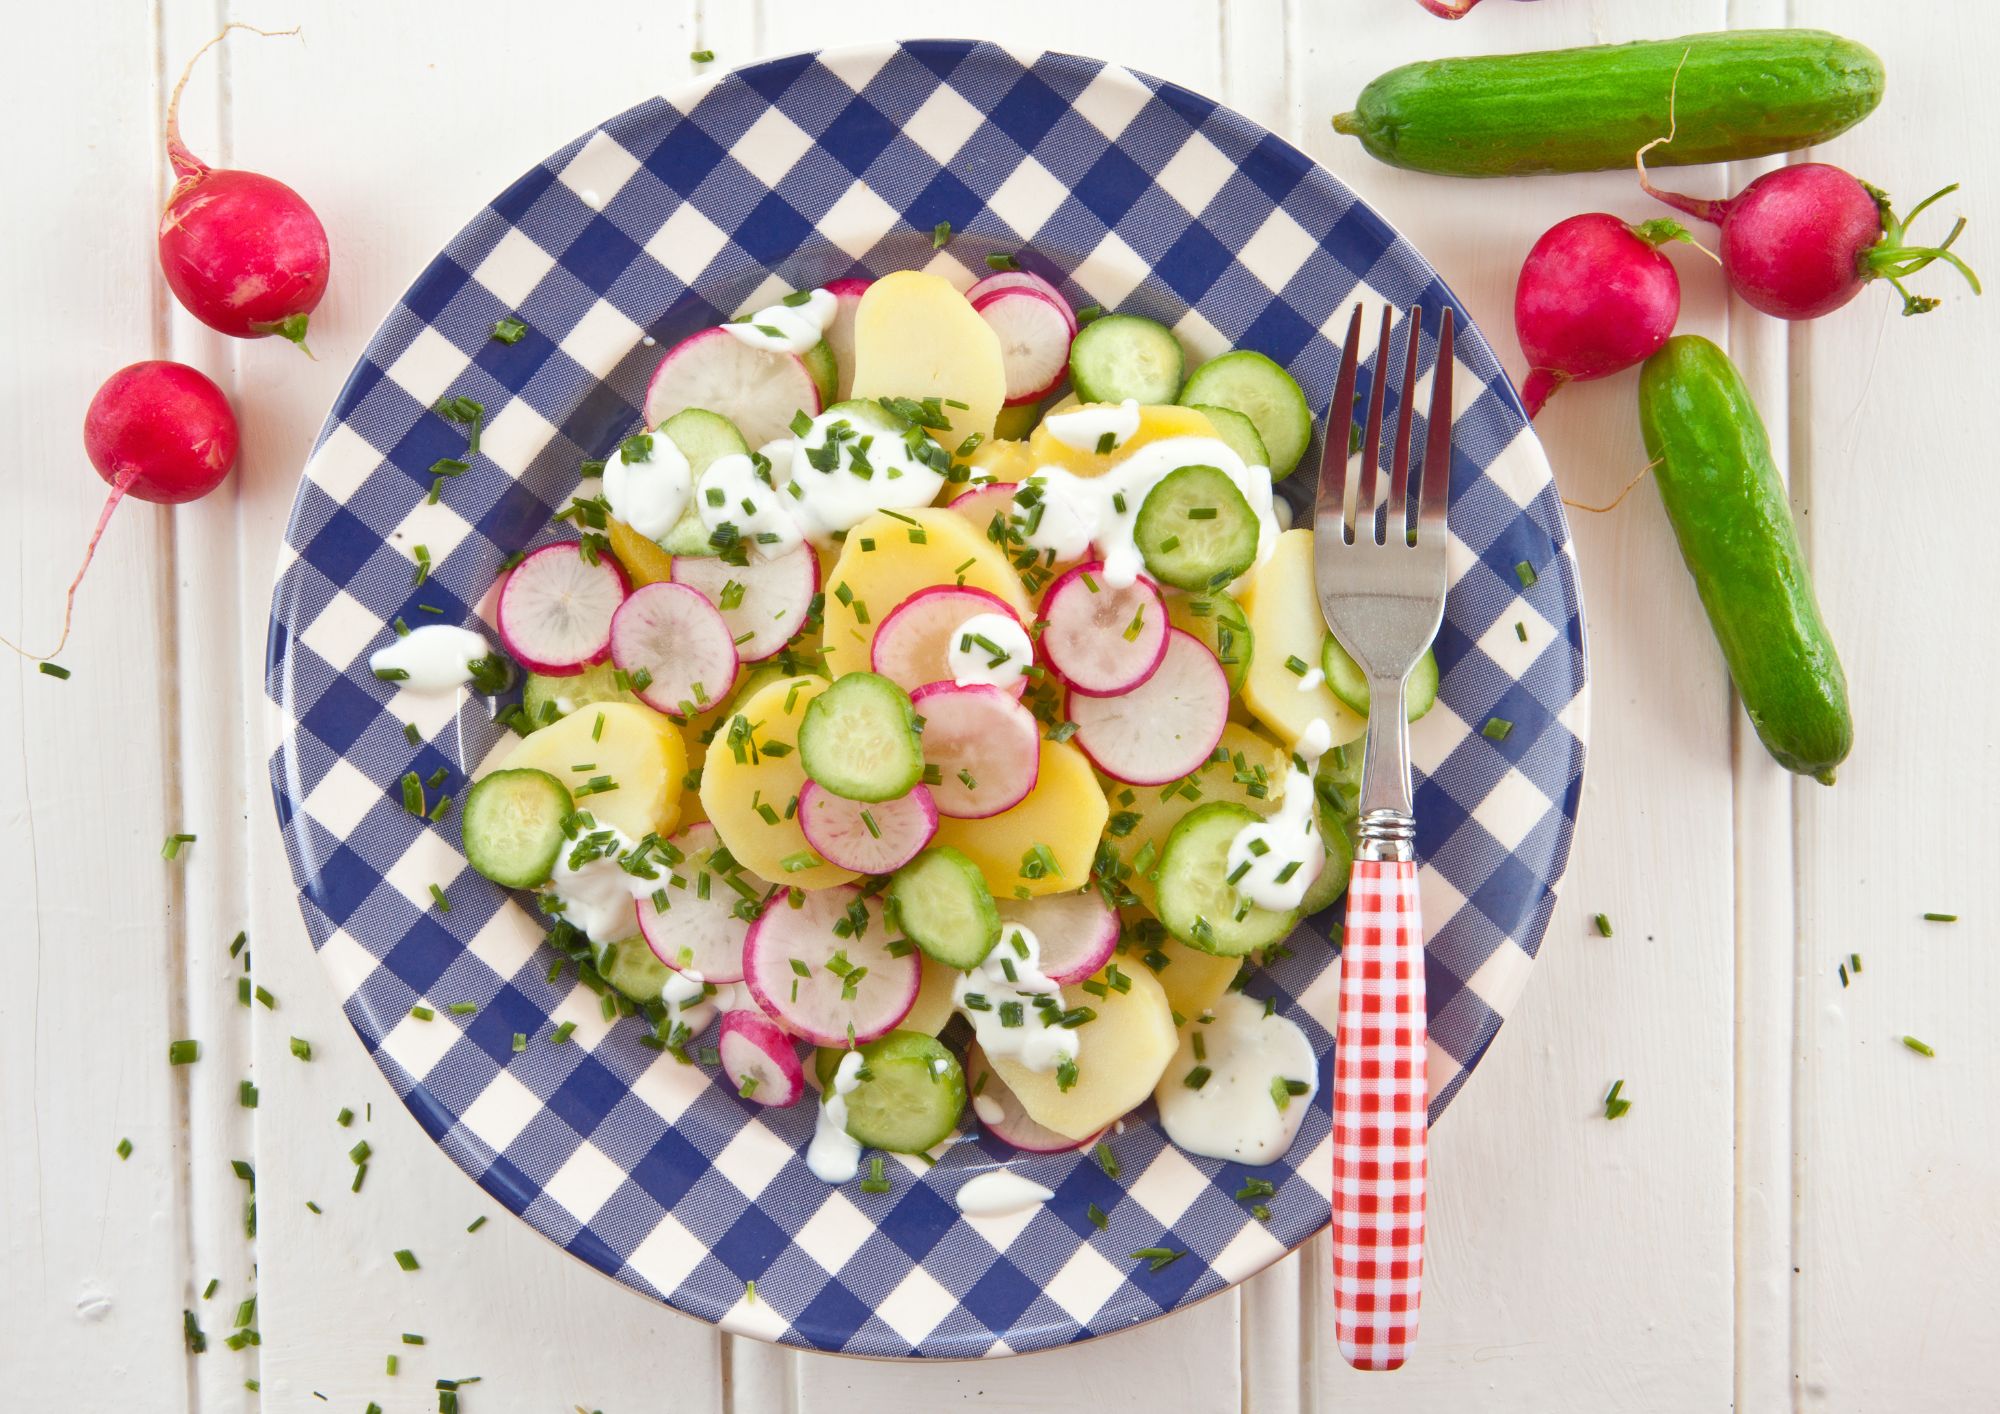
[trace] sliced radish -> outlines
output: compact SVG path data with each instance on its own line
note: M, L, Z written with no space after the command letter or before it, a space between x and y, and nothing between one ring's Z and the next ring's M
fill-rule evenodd
M1019 287L996 291L973 302L973 308L998 336L1002 352L1007 407L1037 402L1054 391L1066 375L1072 329L1061 301L1031 288Z
M994 481L975 485L947 502L947 508L967 517L984 533L995 513L1011 514L1018 483Z
M1018 617L1005 601L985 590L969 586L939 585L917 591L894 610L879 624L871 649L871 668L912 693L928 684L952 680L948 651L954 634L968 620L980 614L1000 613L1018 622ZM1024 679L1012 691L1017 698L1026 689Z
M892 937L881 903L864 900L859 889L846 885L821 890L778 893L751 927L744 949L745 979L759 1007L791 1032L821 1047L865 1043L893 1029L912 1007L921 983L920 954L897 937L898 952L891 952ZM856 928L849 914L856 904L866 926Z
M819 587L819 561L810 544L801 543L778 557L762 560L753 554L746 565L734 565L714 556L677 556L672 563L672 582L688 585L718 609L734 641L737 656L746 663L775 656L801 629L810 613L814 595Z
M835 356L837 376L837 402L851 398L854 364L854 334L856 314L861 297L873 282L867 279L851 278L828 282L823 288L836 297L836 311L823 336Z
M1140 686L1118 697L1090 696L1073 691L1066 697L1065 715L1079 726L1073 739L1102 771L1133 785L1158 785L1177 780L1200 768L1219 742L1228 717L1230 698L1227 676L1213 654L1193 636L1177 629L1171 631L1160 667Z
M1088 696L1111 696L1129 693L1147 681L1160 665L1167 648L1169 621L1159 589L1143 576L1121 589L1107 583L1102 562L1087 562L1064 573L1046 590L1040 611L1046 623L1040 641L1044 657L1076 693Z
M967 292L967 300L976 305L983 299L993 294L1010 289L1026 289L1043 295L1052 301L1063 314L1073 338L1079 327L1074 311L1067 300L1053 283L1027 270L995 272L975 283Z
M663 357L648 386L645 401L646 424L652 428L687 408L700 408L730 418L749 446L755 447L785 434L796 411L814 415L823 410L818 389L804 361L796 355L769 352L751 347L718 326L698 332L673 347Z
M660 911L652 898L637 898L635 908L640 932L656 957L669 968L698 975L705 982L720 984L741 981L743 973L742 955L750 924L734 912L741 896L708 865L719 844L714 827L706 822L691 824L668 841L681 858L670 865L671 852L656 861L663 874L659 882L668 907Z
M595 564L583 558L575 542L563 542L535 551L510 571L500 591L495 618L504 647L525 669L546 676L570 676L604 660L611 650L611 623L629 588L622 570L610 556L599 556Z
M798 819L809 846L827 863L862 874L877 875L891 873L914 858L936 833L939 811L928 788L920 784L900 798L873 804L850 801L808 780L799 793Z
M1093 889L1077 893L1044 896L1028 900L996 899L1001 919L1026 927L1039 942L1039 966L1046 976L1063 985L1084 981L1104 965L1115 951L1120 932L1118 916Z
M718 610L700 593L687 585L658 581L641 587L627 598L612 619L610 641L612 662L632 678L635 694L657 710L683 720L726 698L734 682L738 666L732 633Z
M1013 1147L1030 1153L1051 1153L1088 1148L1097 1142L1103 1131L1078 1141L1051 1130L1029 1117L1019 1100L988 1062L981 1049L975 1045L967 1053L966 1079L974 1113L984 1128Z
M996 815L1023 801L1038 781L1040 757L1039 734L1033 713L1010 693L990 685L959 686L948 681L931 683L910 694L912 703L923 720L923 752L926 763L939 768L940 780L929 788L939 812L956 818L979 819Z
M805 1081L794 1038L760 1012L736 1010L725 1013L720 1024L718 1047L721 1068L731 1087L743 1098L760 1105L782 1107L794 1104L804 1092Z

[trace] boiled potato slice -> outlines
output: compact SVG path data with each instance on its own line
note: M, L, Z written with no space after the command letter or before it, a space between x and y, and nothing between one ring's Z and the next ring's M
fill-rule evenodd
M517 743L498 764L499 769L535 768L553 775L575 794L594 778L607 776L616 784L612 789L578 795L575 803L603 824L615 826L635 842L651 831L665 837L677 828L687 760L681 729L665 716L639 704L603 703L585 707L539 729Z
M1139 818L1127 833L1109 838L1122 861L1136 866L1123 883L1149 909L1155 908L1155 883L1147 877L1174 826L1192 809L1215 800L1232 800L1265 815L1274 812L1284 785L1287 762L1284 751L1255 730L1232 722L1225 726L1218 748L1227 753L1226 761L1209 760L1194 776L1201 795L1191 800L1182 792L1161 800L1162 787L1127 786L1108 780L1103 784L1114 816L1135 815ZM1261 766L1266 793L1260 797L1251 793ZM1145 853L1147 869L1136 867Z
M699 781L699 774L705 767L708 745L705 740L706 728L697 726L693 720L682 727L688 775ZM697 790L683 790L681 805L681 818L677 828L692 824L706 822L709 818Z
M614 517L606 517L606 531L613 553L634 588L656 582L665 582L671 579L672 558L660 545Z
M1202 952L1169 936L1159 943L1160 950L1169 960L1169 965L1156 975L1167 995L1171 1008L1190 1023L1205 1012L1210 1010L1226 992L1243 965L1243 959L1219 956Z
M1110 811L1086 756L1072 744L1041 741L1039 775L1035 788L1015 807L987 819L942 818L933 844L957 847L979 867L995 897L1006 898L1072 892L1086 885L1098 841ZM1033 879L1021 874L1026 857L1038 844L1047 846L1056 867Z
M853 527L825 581L823 644L832 675L868 669L874 634L882 619L914 593L933 586L960 583L994 593L1008 603L1025 623L1033 617L1032 606L1005 555L962 516L940 507L890 515L876 514Z
M1343 705L1323 683L1301 691L1301 678L1286 666L1293 656L1316 668L1327 629L1315 588L1313 531L1301 528L1281 533L1271 558L1252 572L1245 590L1238 597L1253 632L1256 648L1240 695L1254 716L1288 748L1297 742L1315 718L1325 719L1335 746L1357 739L1365 732L1366 720Z
M1055 1072L1031 1071L1009 1056L989 1055L987 1059L1033 1120L1078 1142L1091 1137L1142 1103L1152 1092L1179 1044L1167 996L1160 982L1143 966L1121 966L1121 972L1132 980L1129 991L1108 990L1102 999L1075 986L1063 988L1064 1007L1089 1006L1097 1013L1095 1019L1078 1028L1077 1079L1067 1092L1061 1089Z
M1037 469L1038 464L1035 460L1029 443L1025 441L996 439L981 444L967 461L975 477L1003 482L1016 483L1023 481ZM962 486L947 487L947 497L962 492L967 488Z
M989 439L1005 397L1005 373L999 337L956 288L938 275L902 270L875 280L861 298L855 314L853 398L905 397L920 400L934 396L947 403L944 410L952 427L937 439L950 448L972 433Z
M1027 446L1033 466L1058 466L1080 477L1097 477L1146 444L1175 437L1213 437L1215 431L1206 416L1195 409L1170 405L1146 405L1139 408L1139 426L1134 435L1108 454L1072 448L1054 436L1046 419L1030 435Z
M920 1032L935 1037L950 1020L955 1010L953 991L959 972L926 956L922 956L920 991L908 1012L895 1029Z
M730 853L752 873L770 882L810 889L828 888L857 877L822 861L808 868L788 871L784 863L812 855L794 809L789 808L807 780L797 747L798 727L808 704L829 685L825 679L808 676L775 679L742 700L719 725L704 766L700 794L703 807ZM740 757L729 739L737 721L744 721L758 750L753 753L745 744ZM761 748L774 742L790 748L779 755L766 755ZM768 805L777 817L774 824L759 811L759 805Z

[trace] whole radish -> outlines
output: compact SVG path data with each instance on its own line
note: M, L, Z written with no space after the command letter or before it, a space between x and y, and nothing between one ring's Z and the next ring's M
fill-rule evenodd
M245 339L279 335L304 348L308 317L326 292L331 254L324 228L310 206L294 190L273 178L249 171L211 168L184 146L179 130L178 105L196 61L233 28L271 35L248 25L230 24L199 50L182 74L170 100L166 128L167 151L176 179L158 228L159 257L168 284L181 304L203 323L225 334Z
M129 365L108 378L91 400L84 422L84 447L96 471L111 488L86 547L84 559L67 591L61 638L47 654L28 654L7 639L0 642L27 657L52 659L67 643L76 593L114 510L127 494L158 504L175 504L198 499L216 488L234 465L239 445L238 427L226 397L217 385L197 370L175 362L154 359Z
M1452 20L1463 18L1480 0L1418 0L1419 4L1433 15Z
M1530 369L1521 391L1530 417L1536 416L1554 392L1568 382L1596 380L1639 364L1660 348L1671 334L1681 309L1678 273L1658 247L1667 241L1689 238L1677 221L1659 220L1634 226L1608 213L1590 213L1566 219L1550 229L1535 243L1522 267L1515 296L1515 323Z
M1886 279L1902 297L1904 315L1927 313L1941 301L1911 294L1902 281L1939 259L1957 268L1977 295L1981 287L1975 274L1951 248L1967 223L1961 217L1940 245L1919 247L1906 242L1908 228L1926 208L1957 189L1955 183L1928 197L1902 219L1896 218L1886 194L1836 167L1818 162L1782 167L1757 178L1734 197L1711 201L1656 189L1649 180L1641 160L1640 179L1646 191L1679 211L1721 227L1720 257L1728 284L1754 308L1786 320L1816 319L1849 303L1871 280Z

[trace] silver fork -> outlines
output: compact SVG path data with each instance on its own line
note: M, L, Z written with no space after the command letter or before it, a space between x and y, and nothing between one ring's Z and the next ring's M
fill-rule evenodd
M1347 900L1334 1078L1333 1252L1336 1335L1344 1357L1359 1369L1398 1369L1416 1336L1421 1290L1427 1160L1426 1020L1423 951L1404 685L1441 624L1447 586L1446 533L1452 426L1452 311L1442 312L1419 491L1411 504L1411 442L1420 360L1422 310L1413 308L1404 323L1405 357L1387 491L1378 500L1379 446L1391 368L1393 310L1384 308L1362 446L1350 504L1348 435L1361 356L1362 308L1357 305L1350 322L1329 415L1314 518L1316 586L1325 621L1368 680L1371 710L1360 791L1358 837Z

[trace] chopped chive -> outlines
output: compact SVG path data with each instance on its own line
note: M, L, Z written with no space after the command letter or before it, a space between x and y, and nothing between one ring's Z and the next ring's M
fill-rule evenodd
M129 1138L121 1138L117 1145L115 1150L122 1161L128 1160L133 1150L133 1146ZM214 1283L211 1283L212 1292Z
M1863 970L1861 957L1858 952L1850 954L1850 961L1851 971L1858 976Z
M575 1022L566 1020L558 1025L551 1034L551 1044L561 1045L567 1042L577 1026Z
M44 661L38 664L38 671L42 674L61 680L68 680L71 676L71 671L53 662Z
M1014 271L1019 269L1018 261L1012 255L1003 253L993 253L986 256L985 260L988 267L995 272L1005 272Z
M1517 621L1514 626L1515 631L1518 641L1525 643L1528 641L1528 634L1524 622Z
M1838 966L1838 974L1841 984L1844 989L1850 985L1850 978L1848 968L1844 962Z
M349 1160L358 1165L366 1163L372 1156L372 1147L366 1139L360 1141L348 1151Z
M292 1036L289 1040L289 1048L292 1055L302 1061L310 1061L312 1057L312 1048L310 1042L304 1039Z
M393 1255L399 1267L406 1272L414 1271L419 1269L419 1263L413 1252L408 1249L399 1249Z
M1911 1035L1905 1035L1900 1038L1903 1045L1910 1050L1928 1058L1935 1058L1935 1051L1929 1044Z
M952 232L951 223L947 221L941 221L933 228L932 237L932 246L934 250L943 249L950 239Z
M1183 1083L1186 1088L1197 1090L1203 1088L1212 1075L1210 1067L1198 1065L1189 1071L1185 1077Z
M190 833L177 833L168 836L163 843L160 857L171 862L176 859L184 845L195 842L197 837Z
M170 1065L179 1066L193 1063L199 1059L199 1042L191 1039L183 1039L171 1042L168 1051Z
M1120 1166L1107 1143L1101 1142L1096 1146L1095 1157L1100 1167L1107 1177L1115 1180L1120 1177Z
M432 882L428 887L437 907L440 912L449 913L451 909L451 905L448 899L438 884Z
M1481 735L1489 739L1497 742L1506 740L1510 734L1514 724L1506 719L1498 717L1490 717L1481 729Z
M1594 917L1594 923L1598 932L1602 937L1609 938L1614 935L1611 922L1605 913L1599 912Z
M1621 1078L1612 1085L1604 1100L1604 1117L1608 1120L1616 1120L1629 1111L1632 1102L1621 1097L1621 1093L1624 1082Z
M713 62L715 58L714 51L707 49L691 51L690 56L691 63L704 64Z
M343 1107L336 1116L336 1122L342 1127L350 1127L354 1117L354 1112L349 1108Z
M1108 1215L1093 1201L1087 1205L1086 1214L1089 1221L1100 1231L1108 1230Z
M259 1091L252 1081L245 1079L239 1082L239 1106L245 1108L254 1109L258 1107L259 1097Z
M1524 589L1531 587L1537 582L1537 575L1532 565L1524 560L1516 564L1514 571L1518 581Z
M1958 915L1954 913L1932 912L1925 912L1922 917L1926 921L1945 923L1953 923L1958 921Z
M527 1047L527 1038L525 1033L516 1032L512 1033L511 1048L514 1053L524 1053Z
M426 1345L426 1338L420 1334L402 1333L401 1340L404 1345L421 1346Z
M1186 1254L1184 1250L1177 1250L1160 1247L1141 1248L1129 1255L1132 1260L1147 1262L1150 1271L1156 1273L1178 1260Z
M468 1234L477 1232L488 1220L487 1215L481 1214L465 1229Z
M431 1008L419 1004L411 1006L410 1015L417 1021L428 1022L434 1019L435 1013Z
M510 345L517 344L527 331L527 325L516 317L508 316L496 322L491 332L491 339Z

